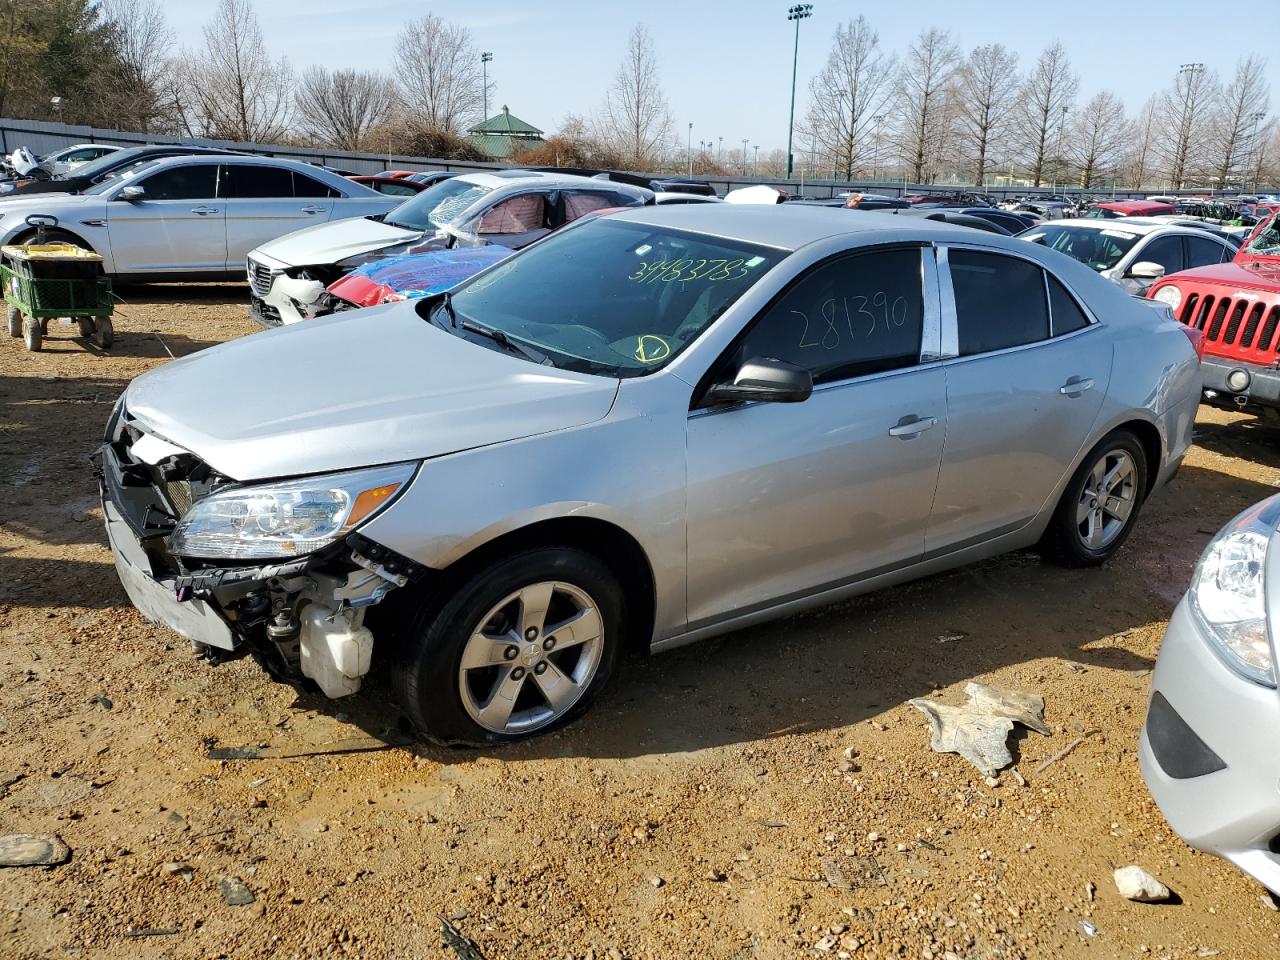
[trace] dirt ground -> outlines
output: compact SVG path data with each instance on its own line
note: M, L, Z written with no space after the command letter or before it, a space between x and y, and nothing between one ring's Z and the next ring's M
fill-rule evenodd
M74 853L61 867L0 870L0 956L142 958L447 958L436 915L449 916L489 960L583 960L827 956L936 958L1167 957L1273 958L1280 954L1280 912L1262 889L1223 862L1191 851L1168 829L1143 786L1134 756L1152 667L1167 617L1209 535L1241 508L1277 491L1280 433L1245 417L1202 408L1197 446L1177 480L1148 504L1134 537L1105 570L1062 571L1020 554L625 666L612 689L582 723L520 747L479 754L406 744L401 727L379 691L337 703L270 682L249 659L213 668L193 659L184 640L143 620L123 596L106 545L88 461L111 405L130 378L168 359L253 331L239 286L126 289L115 348L104 354L67 338L32 356L14 339L0 345L0 832L59 834ZM992 786L962 758L930 753L926 719L905 701L926 695L957 704L970 678L1044 695L1052 735L1020 738L1016 766ZM1133 862L1147 867L1179 894L1173 905L1136 905L1117 896L1110 872ZM272 759L210 761L209 747L271 747ZM1041 763L1081 736L1078 747L1039 773ZM842 768L846 747L857 748L856 769Z

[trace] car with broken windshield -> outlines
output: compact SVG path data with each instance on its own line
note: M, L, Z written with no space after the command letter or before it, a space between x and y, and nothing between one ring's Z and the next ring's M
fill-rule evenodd
M652 202L653 192L630 185L573 175L531 170L511 170L461 175L437 182L388 214L300 230L251 250L246 259L252 317L264 326L278 326L329 311L325 290L357 267L382 259L490 244L518 250L584 216L608 208L634 206Z
M817 208L710 204L640 208L582 220L436 296L343 313L220 345L162 366L134 380L113 410L99 457L105 521L121 582L140 611L185 635L211 660L251 653L277 677L338 697L355 693L378 663L407 718L427 736L451 743L500 743L553 729L585 711L615 672L624 648L660 651L1016 549L1035 547L1061 565L1100 565L1122 548L1146 499L1175 473L1190 442L1201 382L1193 342L1163 308L1131 297L1087 267L1038 245L927 220Z

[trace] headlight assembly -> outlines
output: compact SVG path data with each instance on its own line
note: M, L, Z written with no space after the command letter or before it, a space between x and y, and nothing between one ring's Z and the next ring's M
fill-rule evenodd
M186 557L229 560L275 559L304 556L338 540L387 507L411 480L418 464L404 463L280 482L236 487L217 492L199 500L179 523L169 539L172 553Z
M1172 309L1176 311L1181 304L1183 298L1180 288L1172 284L1160 287L1151 298L1167 304Z
M1195 569L1189 594L1192 611L1205 629L1208 638L1231 668L1254 682L1274 687L1276 682L1267 615L1265 571L1269 543L1275 528L1277 502L1270 502L1262 508L1253 508L1227 526L1210 542Z

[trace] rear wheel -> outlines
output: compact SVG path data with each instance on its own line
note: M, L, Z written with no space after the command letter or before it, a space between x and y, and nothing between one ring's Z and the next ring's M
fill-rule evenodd
M78 333L81 338L88 339L92 337L95 331L94 317L79 316L74 318L78 328Z
M13 304L7 304L7 323L8 333L10 337L18 338L23 336L23 315L17 306Z
M114 334L112 320L108 317L99 317L96 322L93 334L93 343L101 349L107 349L111 347L114 341Z
M432 740L458 745L489 745L515 741L562 726L584 713L610 677L619 652L625 605L622 589L613 574L597 558L575 549L550 547L524 551L472 575L440 605L420 610L398 649L391 679L401 706L417 729Z
M1065 566L1076 567L1099 565L1115 554L1130 534L1139 513L1147 488L1148 465L1145 452L1138 438L1128 430L1117 430L1106 436L1087 455L1067 486L1041 543L1041 550L1048 559Z

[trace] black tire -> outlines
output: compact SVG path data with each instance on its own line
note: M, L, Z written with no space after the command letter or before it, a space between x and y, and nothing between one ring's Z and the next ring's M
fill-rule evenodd
M93 337L95 330L94 318L87 316L78 316L74 318L77 325L78 331L78 336L84 339L89 339Z
M111 347L114 341L114 333L112 320L108 317L100 317L96 319L95 328L93 334L93 343L100 348L105 350Z
M389 679L396 699L413 726L427 739L452 746L487 746L518 741L562 727L584 714L609 680L621 649L625 618L625 595L616 577L598 558L574 548L542 547L521 552L475 572L441 593L442 601L423 604L410 617L395 647ZM600 659L584 690L562 715L520 733L498 733L477 723L464 704L460 673L463 652L473 632L482 626L481 619L513 591L547 581L566 583L588 595L599 612L602 625Z
M17 306L13 304L7 304L7 325L9 337L20 338L23 336L23 315Z
M25 315L22 330L26 348L30 352L40 352L42 348L43 330L41 321Z
M1066 487L1039 546L1040 552L1048 560L1062 566L1075 568L1102 565L1117 552L1131 533L1139 515L1148 487L1148 465L1145 451L1139 439L1127 429L1119 429L1105 436L1086 456ZM1089 520L1078 520L1088 484L1100 460L1111 458L1111 463L1120 453L1127 454L1133 466L1131 486L1132 504L1122 526L1100 546L1090 547L1080 529Z

